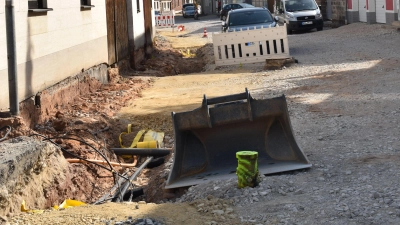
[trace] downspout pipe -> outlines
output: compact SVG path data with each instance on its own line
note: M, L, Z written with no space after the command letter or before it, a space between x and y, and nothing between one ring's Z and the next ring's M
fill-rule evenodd
M348 23L348 17L347 19L348 15L347 16L348 12L348 0L346 0L345 5L346 3L345 8L345 22L344 20L345 24L346 26Z
M15 27L14 4L14 0L6 0L5 12L6 20L6 29L7 49L8 71L9 98L10 111L11 115L18 116L19 114L18 87L17 71L16 50L16 42Z

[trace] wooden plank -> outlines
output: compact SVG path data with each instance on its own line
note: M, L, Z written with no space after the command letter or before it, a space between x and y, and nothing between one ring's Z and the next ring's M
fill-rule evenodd
M114 10L115 16L115 27L116 49L117 61L119 61L128 57L129 55L129 45L128 26L127 9L127 5L126 0L115 0Z
M108 55L108 63L109 65L114 64L117 60L116 55L115 36L114 13L115 15L114 2L116 0L106 0L106 11L107 31L107 35Z

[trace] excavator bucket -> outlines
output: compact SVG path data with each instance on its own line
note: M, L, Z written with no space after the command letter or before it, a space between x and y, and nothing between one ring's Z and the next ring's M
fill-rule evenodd
M175 152L173 165L165 188L169 189L194 185L214 180L228 179L236 176L235 172L237 166L236 151L257 151L259 171L262 175L307 168L312 166L296 142L291 126L285 96L268 99L253 99L247 89L243 93L207 99L205 95L201 107L192 111L176 113L172 111L175 137Z

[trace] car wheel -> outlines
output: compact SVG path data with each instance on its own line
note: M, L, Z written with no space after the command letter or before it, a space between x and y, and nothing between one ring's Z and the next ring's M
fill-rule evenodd
M317 31L322 31L323 30L323 26L319 26L321 27L317 27Z

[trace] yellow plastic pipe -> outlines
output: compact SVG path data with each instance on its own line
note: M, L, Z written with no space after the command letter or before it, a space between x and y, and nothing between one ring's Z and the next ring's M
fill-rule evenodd
M99 160L87 159L87 160L86 162L85 160L77 159L68 159L66 160L70 163L88 163L87 161L88 161L95 163L108 165L109 164L105 161ZM125 163L111 162L109 163L113 166L130 167L135 167L137 164L137 159L138 158L134 157L134 162L132 163Z

